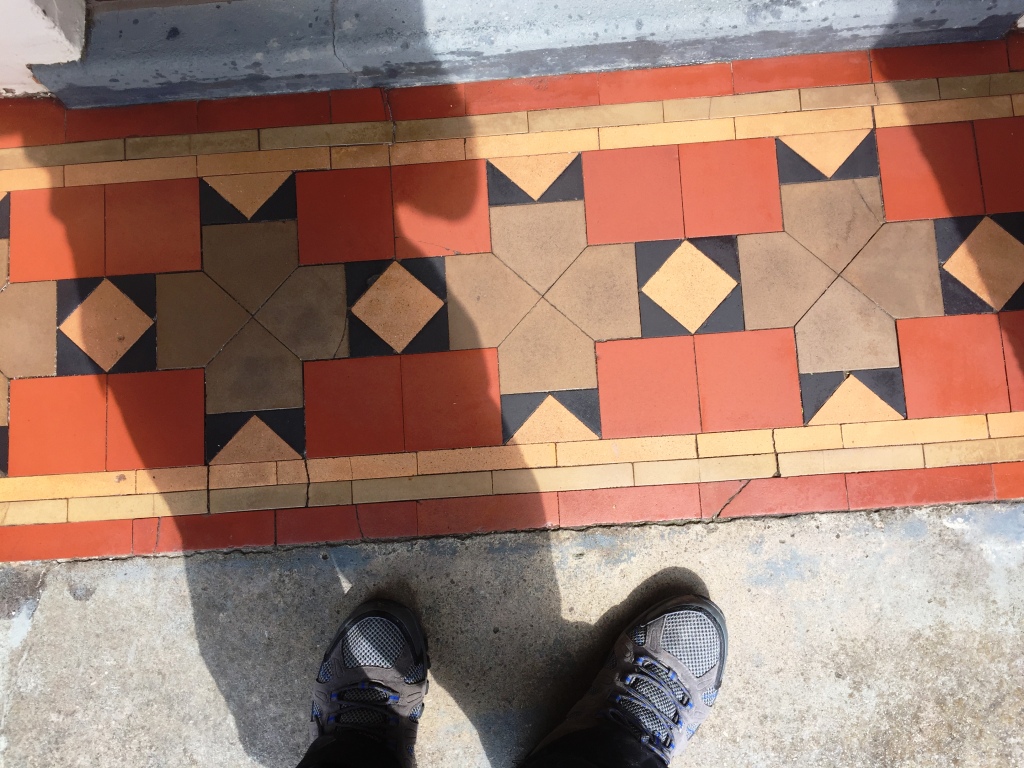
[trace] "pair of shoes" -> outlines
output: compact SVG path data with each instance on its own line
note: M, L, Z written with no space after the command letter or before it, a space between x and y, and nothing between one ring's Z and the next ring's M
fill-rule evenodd
M565 721L542 742L538 750L573 732L604 725L624 730L667 764L686 744L709 714L720 689L727 652L727 629L720 609L708 599L696 596L679 596L656 605L631 622L617 640L607 662L584 697L570 711ZM428 686L427 673L429 666L426 636L412 611L391 601L372 601L359 606L341 626L324 657L314 688L311 722L312 739L350 728L382 743L391 749L405 768L415 766L414 744Z

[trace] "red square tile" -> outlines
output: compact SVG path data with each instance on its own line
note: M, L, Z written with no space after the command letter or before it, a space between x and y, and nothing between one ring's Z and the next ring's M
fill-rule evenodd
M680 187L678 152L675 145L586 152L582 155L588 242L592 244L621 243L653 240L682 238L684 234L682 201Z
M426 500L418 503L418 527L420 536L444 535L537 529L557 527L559 518L557 493L537 493L451 499Z
M159 518L132 519L132 554L137 556L146 555L152 555L155 551L158 539Z
M699 491L696 484L687 484L562 492L558 493L560 527L580 527L593 525L676 520L701 518Z
M992 500L995 496L992 469L989 465L949 467L850 474L846 476L851 509L879 509L893 507Z
M1024 462L1012 462L992 465L995 488L996 498L1001 500L1012 499L1024 499Z
M187 271L202 269L198 178L106 185L106 274L111 275Z
M338 506L288 509L276 511L276 541L279 545L320 543L357 540L361 538L360 528L356 516L355 506Z
M331 105L330 94L326 92L274 95L223 99L212 101L200 101L198 105L198 117L199 131L204 132L252 129L291 126L327 124L331 122Z
M777 515L846 510L848 506L846 483L843 475L823 475L819 476L751 479L735 497L725 505L721 512L721 518Z
M1024 210L1024 180L1018 170L1024 165L1024 117L978 121L974 124L986 213L1004 213Z
M296 188L298 212L299 257L302 264L316 264L384 259L392 259L395 254L390 168L384 167L296 173Z
M499 445L502 441L502 432L496 348L411 355L401 357L402 385L405 420L405 448L410 451Z
M995 315L964 315L958 316L897 320L897 328L906 397L908 419L1009 411L1009 399L998 319Z
M79 187L19 191L11 192L11 207L10 278L12 282L22 282L102 276L104 267L104 188L100 186Z
M795 426L803 425L794 335L792 329L779 329L694 336L702 430L708 432Z
M307 438L307 454L310 458L400 452L404 450L401 362L399 357L376 357L313 362L304 364L304 376Z
M1024 410L1024 311L1000 313L999 318L1011 410Z
M389 119L385 105L383 89L377 88L363 88L350 90L334 91L330 93L331 115L331 122L338 123L385 121Z
M15 526L6 526L0 529L0 560L5 562L41 560L123 556L132 554L132 520L127 520L105 521Z
M1018 32L1014 32L1009 35L1006 41L1008 52L1010 70L1015 71L1024 70L1024 33Z
M481 253L490 251L490 231L485 160L464 161L397 166L392 169L396 250L398 258L451 255L459 253Z
M727 481L704 483L699 484L701 510L702 519L711 519L720 513L723 509L749 481L743 480Z
M907 80L926 78L968 76L1004 72L1008 71L1007 52L1004 40L880 49L871 51L872 71L874 81Z
M733 61L734 88L736 93L741 93L855 84L871 82L871 68L867 51L842 52L802 55L763 59Z
M356 508L359 525L364 537L369 539L415 537L418 531L418 523L417 502L412 501L369 504L360 504Z
M685 145L679 147L683 208L687 237L695 237L744 234L781 231L783 227L780 189L774 139L749 139L735 141Z
M701 429L693 341L692 337L673 337L604 342L596 344L602 434L603 438L613 438L696 433Z
M392 118L396 120L412 120L459 116L466 115L465 93L463 84L443 84L443 85L401 88L386 91L386 98L391 110Z
M20 99L0 99L0 149L24 146L31 146L63 143L65 139L65 108L55 99L18 98Z
M108 380L108 411L107 470L120 470L199 465L204 463L204 371L199 369L109 375Z
M211 515L195 515L161 518L156 551L158 553L273 546L275 542L275 512L271 510L248 512L224 513Z
M732 72L729 63L718 63L690 66L607 72L597 74L600 104L614 104L666 100L732 94Z
M973 132L972 123L948 123L878 129L876 132L886 217L890 221L935 218L980 214L985 211Z
M558 76L512 79L466 83L464 87L467 115L598 105L599 101L598 90L598 76L594 74L573 74Z
M103 471L105 467L106 433L106 376L76 376L72 377L13 380L10 384L10 445L9 472L11 476L39 475Z
M97 109L68 110L66 133L68 142L87 141L138 136L154 136L192 133L198 131L197 102L170 102L164 103Z

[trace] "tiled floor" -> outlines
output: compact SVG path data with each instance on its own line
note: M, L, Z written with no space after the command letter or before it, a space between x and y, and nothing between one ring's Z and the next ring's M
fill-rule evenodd
M870 58L866 53L734 64L736 96L716 66L634 73L560 79L417 89L386 95L402 145L335 132L391 130L380 91L201 103L191 124L180 105L68 114L58 136L49 106L0 103L0 148L1 164L0 241L6 286L0 293L0 370L4 387L1 555L10 558L82 553L52 546L86 521L109 520L112 543L135 518L234 512L243 515L291 507L279 542L516 528L515 494L538 492L553 505L540 524L572 525L623 520L763 514L1022 495L1024 463L1024 359L1024 177L1019 174L1024 83L984 47L956 49L963 73L929 49ZM121 160L65 164L59 185L42 143L82 152L121 141ZM986 90L983 97L939 100L939 77ZM132 527L141 542L166 527L205 524L182 517ZM675 501L643 510L654 485L669 486ZM732 134L711 141L685 131L719 130L724 120ZM371 522L351 505L385 504ZM191 160L192 174L167 169ZM651 112L663 123L636 125Z

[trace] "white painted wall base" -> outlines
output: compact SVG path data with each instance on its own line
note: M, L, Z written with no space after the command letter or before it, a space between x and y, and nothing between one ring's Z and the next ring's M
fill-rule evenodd
M0 0L0 97L45 92L46 88L36 80L29 68L29 64L50 64L74 61L80 58L85 40L85 0Z

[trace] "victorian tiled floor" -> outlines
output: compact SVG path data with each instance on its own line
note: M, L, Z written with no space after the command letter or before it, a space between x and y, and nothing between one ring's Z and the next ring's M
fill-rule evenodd
M1024 174L1024 73L1010 72L1003 42L950 47L954 57L926 48L460 86L274 97L67 113L47 102L0 102L0 250L0 381L3 385L0 558L64 557L649 520L728 517L1024 496Z

